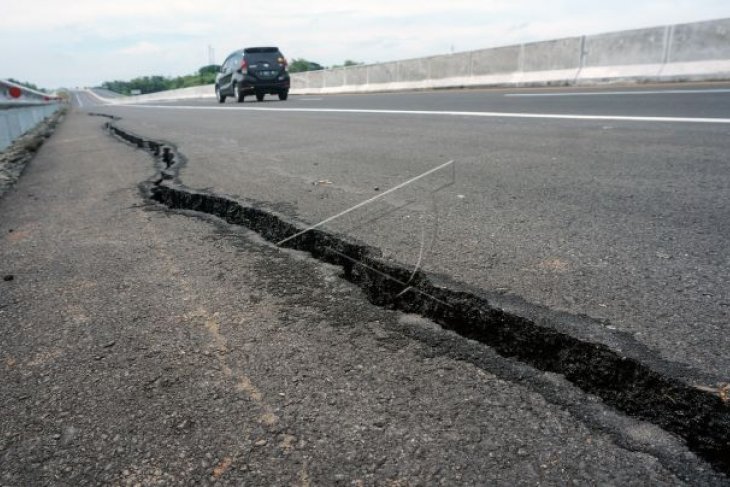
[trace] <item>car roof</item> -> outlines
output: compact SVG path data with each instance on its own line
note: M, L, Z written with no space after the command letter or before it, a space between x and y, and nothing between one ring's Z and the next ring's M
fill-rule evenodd
M254 47L244 48L242 51L245 53L272 53L279 52L279 47L275 47L271 46L273 47Z

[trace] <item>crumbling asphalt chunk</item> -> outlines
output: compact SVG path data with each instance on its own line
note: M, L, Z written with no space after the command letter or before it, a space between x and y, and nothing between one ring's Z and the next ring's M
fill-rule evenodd
M343 268L342 277L358 286L372 303L391 309L421 315L462 336L490 346L502 356L518 360L540 370L559 374L586 392L600 397L605 403L630 416L653 423L683 438L691 449L725 474L730 474L730 405L723 397L720 383L717 390L689 382L690 373L673 373L681 367L625 350L615 350L603 343L593 343L572 335L545 319L539 322L496 307L481 293L462 284L441 279L418 272L411 278L412 270L382 258L378 250L346 237L315 229L291 239L284 246L309 253L318 260ZM158 176L140 185L146 196L174 210L190 210L215 216L231 224L243 226L256 232L268 241L276 243L300 233L309 227L270 210L204 191L197 191L184 186L176 177L185 160L172 144L147 139L120 128L112 121L105 125L112 134L153 155L159 171ZM408 291L404 292L403 282L409 282Z

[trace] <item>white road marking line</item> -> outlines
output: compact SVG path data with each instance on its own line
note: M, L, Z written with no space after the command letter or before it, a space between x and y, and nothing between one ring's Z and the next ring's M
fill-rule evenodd
M96 136L89 136L66 139L64 139L56 140L55 143L58 144L69 143L81 141L86 140L96 139L99 137L95 135Z
M323 98L297 98L298 101L319 101L323 100Z
M84 106L84 105L80 98L78 92L74 93L77 101L79 105L80 108Z
M667 94L693 94L730 93L730 89L691 89L681 90L656 90L634 91L613 91L591 92L573 92L537 93L514 93L504 94L505 97L551 97L574 96L594 96L617 95L644 95Z
M633 116L599 115L556 114L497 112L441 111L395 110L316 108L274 108L252 107L224 107L216 106L152 105L131 104L127 105L117 105L117 107L145 108L179 110L218 110L241 111L257 111L287 113L291 112L312 113L345 113L368 114L403 115L450 116L492 118L554 119L565 120L607 121L626 121L674 123L730 124L730 118L702 118L680 117L651 117Z

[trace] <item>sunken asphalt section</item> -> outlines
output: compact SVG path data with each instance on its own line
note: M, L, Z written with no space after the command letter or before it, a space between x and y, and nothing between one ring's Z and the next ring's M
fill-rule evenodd
M185 483L310 484L563 484L569 482L626 485L720 484L727 479L713 472L673 435L623 415L556 375L498 356L492 349L439 328L430 321L369 303L376 296L354 276L354 266L344 275L361 289L341 278L342 269L266 243L242 227L195 214L168 212L143 197L149 189L159 199L172 201L173 190L153 189L160 173L150 165L150 140L143 143L146 151L133 151L102 133L103 119L72 114L31 164L21 182L0 201L0 316L1 384L0 477L1 485L53 485Z

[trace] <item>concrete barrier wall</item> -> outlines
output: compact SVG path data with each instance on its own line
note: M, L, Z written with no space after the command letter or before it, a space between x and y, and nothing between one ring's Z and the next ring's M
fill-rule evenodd
M522 46L518 45L514 46L500 47L492 49L485 49L472 52L472 76L479 76L510 73L521 71L522 50Z
M645 29L589 36L585 37L585 50L584 67L595 67L638 64L660 64L664 62L665 50L668 29L664 27Z
M577 37L525 44L523 46L523 58L520 69L524 72L532 72L573 69L577 69L579 65L582 39Z
M332 70L323 71L324 79L324 87L339 87L345 85L345 69L334 69Z
M299 74L299 75L291 78L291 89L294 90L306 89L309 85L311 87L309 79L312 72L304 72Z
M347 93L489 86L521 86L578 85L617 82L721 80L730 79L730 18L712 21L650 28L554 40L393 62L347 68L335 72L324 71L322 75L329 82L322 84L302 73L293 74L293 93L308 94Z
M429 67L430 79L438 79L458 77L468 77L472 75L471 68L472 67L471 60L472 52L466 52L445 56L436 56L429 59ZM405 81L409 80L401 78Z
M677 25L671 28L671 36L668 57L668 62L693 62L707 60L730 59L730 19L725 19L714 21Z
M398 81L397 73L398 73L398 62L391 62L389 63L376 64L367 67L368 71L368 84L372 85L377 84L386 84Z
M325 71L315 71L307 73L308 84L307 89L312 88L316 88L320 89L324 87L324 77ZM294 75L293 78L297 78Z
M653 81L659 78L662 67L667 60L667 52L671 27L659 27L611 33L585 37L584 43L583 60L580 74L577 81L580 85L598 81Z
M166 91L165 92L153 93L128 97L123 97L126 99L132 99L138 102L145 102L167 100L182 99L215 97L215 90L213 85L207 85L203 86L199 86ZM111 100L117 100L116 98Z
M422 81L430 79L430 58L424 58L420 59L415 59L400 61L399 64L399 73L402 79L412 81ZM365 71L370 68L364 67Z
M346 76L345 85L364 85L368 84L368 71L367 67L354 67L344 70Z
M212 84L172 90L169 90L160 92L133 96L127 96L107 97L92 90L87 90L88 93L103 103L112 105L123 104L129 104L162 101L166 101L190 99L215 98L215 88Z
M660 75L662 79L668 79L694 81L730 79L730 19L720 20L672 26L667 51L667 62L662 68Z
M321 94L416 90L446 88L500 86L517 87L561 85L590 85L615 82L730 80L730 18L711 21L649 28L554 40L361 66L292 74L292 94ZM120 99L103 99L108 103L126 103L206 97L215 96L211 85Z

